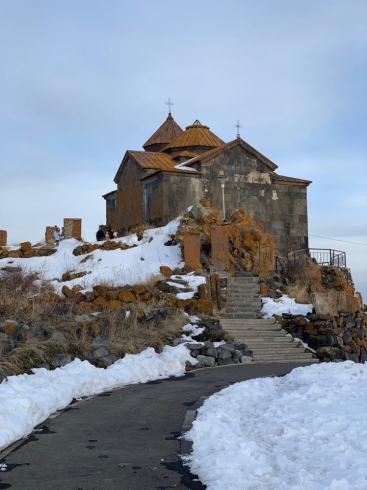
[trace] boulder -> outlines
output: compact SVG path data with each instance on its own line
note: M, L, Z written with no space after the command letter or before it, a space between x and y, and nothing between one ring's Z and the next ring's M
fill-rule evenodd
M119 300L123 302L128 303L136 301L135 295L132 293L128 291L124 291L119 294Z
M198 367L214 367L215 365L215 358L208 356L203 355L199 355L195 358L200 362L195 366Z
M222 360L232 358L232 351L228 349L223 346L220 346L218 349L218 360Z
M328 334L329 335L324 335L310 336L308 339L308 343L309 347L316 350L317 349L324 346L332 346L334 342L332 335Z
M113 364L117 359L116 355L110 354L99 359L99 361L103 363L107 366L109 366Z
M107 342L107 338L103 335L98 335L93 339L92 344L93 348L95 349L103 345Z
M101 345L101 346L94 350L92 354L94 360L98 360L109 355L109 352L107 348L103 345Z
M61 332L57 330L52 332L51 337L54 341L55 340L62 342L67 342L67 340L64 334Z
M243 358L243 354L242 352L238 350L234 350L232 353L232 358L234 359L235 363L239 362L241 358L242 356Z
M101 296L101 297L105 299L107 298L108 290L106 286L104 286L98 285L94 287L93 290L95 297Z
M208 356L215 358L219 357L218 356L218 352L217 348L212 347L208 347L210 348L205 349L205 355Z
M229 358L219 359L218 358L218 362L217 360L219 366L230 365L234 364L234 361L232 357Z
M101 296L99 296L93 301L92 306L93 310L98 311L105 309L107 304L106 299Z
M72 362L71 356L68 354L60 354L51 361L51 364L55 367L60 367L64 366L69 363Z
M244 364L251 363L253 359L251 358L253 357L247 356L243 356L240 358L240 362Z
M121 301L117 300L109 300L106 305L106 308L110 310L113 310L122 308L123 305Z
M344 359L344 353L343 349L335 347L326 346L320 348L316 350L318 357L319 357L323 359L326 358L334 360L339 359L341 360Z
M160 271L164 276L168 277L172 276L173 272L171 268L167 266L160 266Z
M62 295L63 293L66 298L72 298L75 294L75 292L67 286L65 284L62 288Z

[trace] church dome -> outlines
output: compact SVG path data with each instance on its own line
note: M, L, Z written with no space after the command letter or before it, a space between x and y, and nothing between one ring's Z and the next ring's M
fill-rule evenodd
M147 141L143 146L145 151L154 152L159 152L165 146L173 141L183 133L183 131L180 127L175 121L170 112L167 119Z
M201 124L197 119L192 125L186 127L186 130L174 140L164 147L163 151L171 153L177 152L185 149L189 149L192 151L201 153L201 152L222 146L225 144L221 139L211 132L209 127Z

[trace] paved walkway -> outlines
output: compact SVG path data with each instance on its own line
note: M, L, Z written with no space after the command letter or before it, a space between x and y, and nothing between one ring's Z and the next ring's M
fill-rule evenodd
M240 365L194 371L182 377L131 386L112 392L102 394L71 406L56 418L49 420L25 442L1 460L8 465L8 471L0 473L0 489L27 490L149 490L187 489L200 490L206 488L193 477L181 463L179 434L187 411L200 397L210 395L233 383L259 377L287 374L299 364Z

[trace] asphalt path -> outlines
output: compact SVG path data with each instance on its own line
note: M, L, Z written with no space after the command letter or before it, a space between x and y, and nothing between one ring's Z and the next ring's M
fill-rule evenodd
M165 490L171 489L182 490L186 489L201 490L205 488L181 462L180 443L179 435L186 415L201 397L210 395L234 383L258 377L286 375L299 364L242 365L196 370L178 378L171 378L143 384L133 385L111 392L104 393L72 405L55 418L48 420L25 441L4 457L1 462L7 464L7 470L0 473L0 489L27 490Z

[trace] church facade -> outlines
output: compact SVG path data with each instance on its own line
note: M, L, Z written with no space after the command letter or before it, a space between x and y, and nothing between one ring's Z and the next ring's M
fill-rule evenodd
M148 140L143 146L144 151L127 151L119 167L114 179L117 189L103 196L106 202L106 224L121 232L140 223L148 222L159 226L167 223L190 206L197 204L202 198L209 198L214 206L220 210L224 218L229 216L234 209L242 208L259 223L264 232L273 235L276 247L282 255L308 246L307 188L311 181L281 175L276 172L278 166L239 137L227 143L211 132L209 127L197 121L182 131L169 112L167 119Z

